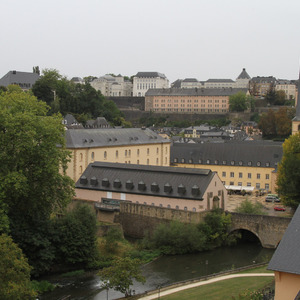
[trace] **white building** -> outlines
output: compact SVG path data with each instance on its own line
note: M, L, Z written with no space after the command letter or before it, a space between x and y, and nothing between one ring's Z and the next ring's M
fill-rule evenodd
M107 74L94 80L91 82L91 86L95 88L96 90L100 90L103 95L106 96L113 96L117 97L124 96L132 96L132 84L129 80L125 80L123 76L119 75L115 77Z
M156 72L139 72L134 76L133 81L133 96L145 96L145 93L149 90L147 89L152 89L169 88L169 81L164 74Z
M241 73L237 78L235 83L235 87L238 88L249 88L249 82L251 78L246 71L246 70L244 67Z

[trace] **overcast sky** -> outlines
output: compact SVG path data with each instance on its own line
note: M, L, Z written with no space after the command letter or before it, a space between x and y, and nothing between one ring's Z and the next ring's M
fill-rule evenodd
M300 0L183 0L43 0L0 0L1 7L0 20L1 35L0 60L0 78L11 70L26 71L31 72L33 66L39 66L41 70L53 68L69 78L76 76L82 77L90 75L99 77L107 73L112 73L130 76L140 71L157 71L165 74L171 82L179 78L196 78L201 81L211 78L226 78L235 80L244 67L250 76L273 76L286 79L297 79L299 72L300 42Z

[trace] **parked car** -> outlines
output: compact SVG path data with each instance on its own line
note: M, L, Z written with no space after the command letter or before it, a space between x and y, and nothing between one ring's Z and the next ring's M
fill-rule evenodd
M286 211L286 208L279 206L275 206L274 209L276 211Z
M266 202L280 202L280 199L278 197L274 196L270 196L268 195L265 199Z

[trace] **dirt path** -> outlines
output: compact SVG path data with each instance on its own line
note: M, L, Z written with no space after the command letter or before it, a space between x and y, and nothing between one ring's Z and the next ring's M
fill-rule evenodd
M255 277L264 276L262 277L269 276L274 276L274 274L272 273L246 273L244 274L234 274L217 277L209 279L210 280L200 281L195 283L189 284L174 288L158 292L158 291L153 294L139 298L139 300L147 300L156 299L160 297L175 293L179 291L196 287L212 283L219 281L224 280L241 277Z

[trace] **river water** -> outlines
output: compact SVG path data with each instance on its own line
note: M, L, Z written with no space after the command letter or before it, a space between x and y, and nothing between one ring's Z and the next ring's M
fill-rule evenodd
M259 244L253 243L244 243L233 247L224 247L210 251L195 254L168 256L164 256L142 267L143 274L146 278L146 284L135 283L132 289L137 294L179 281L187 280L240 267L262 262L268 262L275 250L262 248ZM81 300L85 299L94 300L118 299L124 295L113 290L101 290L101 283L95 274L79 278L57 282L63 287L58 288L54 291L42 297L43 300L56 300L61 299L65 296L70 295L72 299Z

